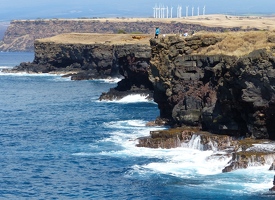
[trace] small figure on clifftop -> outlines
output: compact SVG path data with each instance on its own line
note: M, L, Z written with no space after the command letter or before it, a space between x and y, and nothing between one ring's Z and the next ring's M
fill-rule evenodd
M155 34L155 39L157 39L160 32L160 31L159 27L156 27Z
M273 183L273 187L268 190L270 191L275 191L275 174L274 176Z

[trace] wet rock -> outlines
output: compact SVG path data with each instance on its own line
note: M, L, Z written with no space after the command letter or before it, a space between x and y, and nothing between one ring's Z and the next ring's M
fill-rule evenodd
M223 172L228 172L239 169L244 169L253 166L263 166L267 164L269 164L273 162L275 158L275 153L269 152L270 153L264 152L256 152L246 151L243 151L239 152L234 152L232 158L232 159L229 163L229 165L225 167L222 171Z

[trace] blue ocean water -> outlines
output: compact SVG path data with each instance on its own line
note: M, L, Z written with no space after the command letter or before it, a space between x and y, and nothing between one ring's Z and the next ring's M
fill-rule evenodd
M163 129L159 127L145 127L146 122L155 119L159 113L157 105L139 96L130 96L117 102L98 101L99 95L117 84L108 80L87 81L75 81L55 75L0 74L0 199L146 199L150 200L165 199L273 199L274 196L268 193L268 188L272 187L273 172L268 171L268 166L253 167L228 173L220 173L230 158L215 157L213 151L200 151L196 149L183 147L174 149L152 149L136 147L137 142L136 138L149 135L150 130ZM23 61L32 61L34 53L8 53L0 52L0 68L12 67Z

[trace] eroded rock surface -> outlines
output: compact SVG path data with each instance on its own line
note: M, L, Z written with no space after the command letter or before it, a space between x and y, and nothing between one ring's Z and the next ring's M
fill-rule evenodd
M146 75L151 53L148 35L143 37L147 38L145 43L141 42L145 38L138 39L134 39L132 35L123 36L123 35L73 34L66 34L47 39L37 40L35 43L35 57L33 62L29 63L22 63L11 70L11 72L45 73L53 73L66 74L66 76L71 76L73 80L82 80L115 77L126 77L128 82L134 82L136 86L141 88L146 82L143 77L149 75ZM125 90L130 88L133 83L124 84ZM132 73L124 69L130 64ZM117 40L111 42L112 38ZM138 77L137 74L141 74ZM147 77L147 82L149 82Z
M240 136L251 137L261 139L266 138L275 139L275 120L274 116L275 112L275 84L274 80L275 60L273 53L266 49L261 49L255 50L248 54L240 56L220 55L200 55L201 49L208 47L210 51L212 45L218 45L223 39L215 37L205 37L195 36L188 38L174 36L170 36L159 40L151 39L152 55L150 63L149 78L154 86L154 99L158 104L160 111L160 117L168 120L170 125L175 126L181 126L185 125L198 127L203 130L218 134L226 134L236 136Z

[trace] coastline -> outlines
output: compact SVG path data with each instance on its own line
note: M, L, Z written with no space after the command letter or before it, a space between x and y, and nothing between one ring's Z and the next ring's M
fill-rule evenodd
M115 65L120 67L119 72L126 77L119 85L134 92L145 88L151 90L151 86L145 87L144 81L149 79L154 85L154 99L158 103L161 115L164 120L168 119L173 125L180 126L188 123L194 126L202 127L205 122L211 122L209 126L209 132L217 131L223 134L229 133L238 136L242 136L248 135L249 137L261 139L270 137L264 133L264 129L272 129L273 127L267 128L263 127L272 124L265 124L264 120L270 120L269 112L263 111L258 111L255 105L256 112L251 114L248 110L243 109L240 105L236 105L235 109L240 109L240 113L247 113L247 116L257 115L261 116L253 122L252 119L243 119L240 123L237 118L231 117L239 114L233 113L224 117L224 110L214 110L218 96L218 90L224 86L219 84L228 80L228 84L237 88L227 88L226 86L221 90L225 90L232 95L228 100L225 93L219 104L223 103L226 108L231 97L236 102L241 100L245 107L251 108L250 103L256 99L263 99L262 103L268 101L263 97L253 90L253 98L248 95L251 93L250 88L240 88L241 85L245 85L245 80L249 75L248 80L257 73L260 77L260 72L250 72L247 66L263 61L269 65L272 61L270 55L274 53L274 44L275 38L272 30L270 36L265 32L256 32L249 38L245 37L250 33L245 32L244 37L234 33L212 34L204 33L185 38L176 34L168 35L157 40L151 39L153 35L133 34L103 34L81 33L61 34L50 38L38 39L35 44L36 54L35 62L42 65L56 62L57 67L61 65L75 73L72 69L87 67L91 70L96 68L88 63L99 58L108 66L116 60ZM233 57L227 57L216 51L210 52L216 48L221 46L226 49L235 42L225 40L233 35L242 40L237 42L242 46L245 46L243 41L247 41L256 47L245 54L233 55L227 55ZM262 50L263 46L260 47L255 45L258 40L256 36L262 34L265 36L263 40L271 46L267 51ZM247 133L248 129L242 129L246 126L253 126L254 123L261 123L263 131L253 130ZM245 90L244 97L237 96L229 91ZM189 88L182 91L188 91L185 96L173 88L183 88L185 87ZM230 80L231 75L242 82L240 85L234 85L234 81ZM86 71L81 71L80 79L86 79ZM136 54L143 44L145 47L140 55ZM242 74L243 70L246 70L240 80L236 78L238 73ZM256 82L248 83L260 87L264 87ZM204 114L207 119L203 122L199 121ZM219 81L212 81L210 74L214 76ZM77 63L79 59L85 61L86 66L81 64L84 62ZM241 65L242 70L238 71L238 66L235 66L236 63ZM128 45L134 45L129 49L123 49ZM239 163L236 168L233 164L232 169L225 169L228 171L236 169ZM153 52L153 57L149 57L151 49ZM247 61L245 56L254 61L253 62ZM262 104L261 106L267 109L268 105ZM106 98L115 98L112 92L111 96ZM102 65L102 63L97 63L97 68ZM237 163L242 161L239 160L231 161ZM72 57L76 60L68 62ZM140 78L142 73L146 79ZM101 72L91 78L96 78ZM205 81L202 87L201 80ZM145 51L146 57L142 57ZM240 60L233 56L239 56ZM184 102L191 105L183 105ZM203 105L200 109L197 105ZM262 119L266 115L268 119ZM115 60L112 56L117 55ZM106 59L107 51L109 56ZM51 65L47 70L52 69ZM132 81L139 79L139 82ZM51 56L47 58L47 53ZM78 76L75 80L80 80ZM199 113L205 110L205 113ZM117 49L115 45L119 45ZM222 41L225 41L222 46ZM137 85L140 86L137 90ZM261 152L258 153L262 156Z

